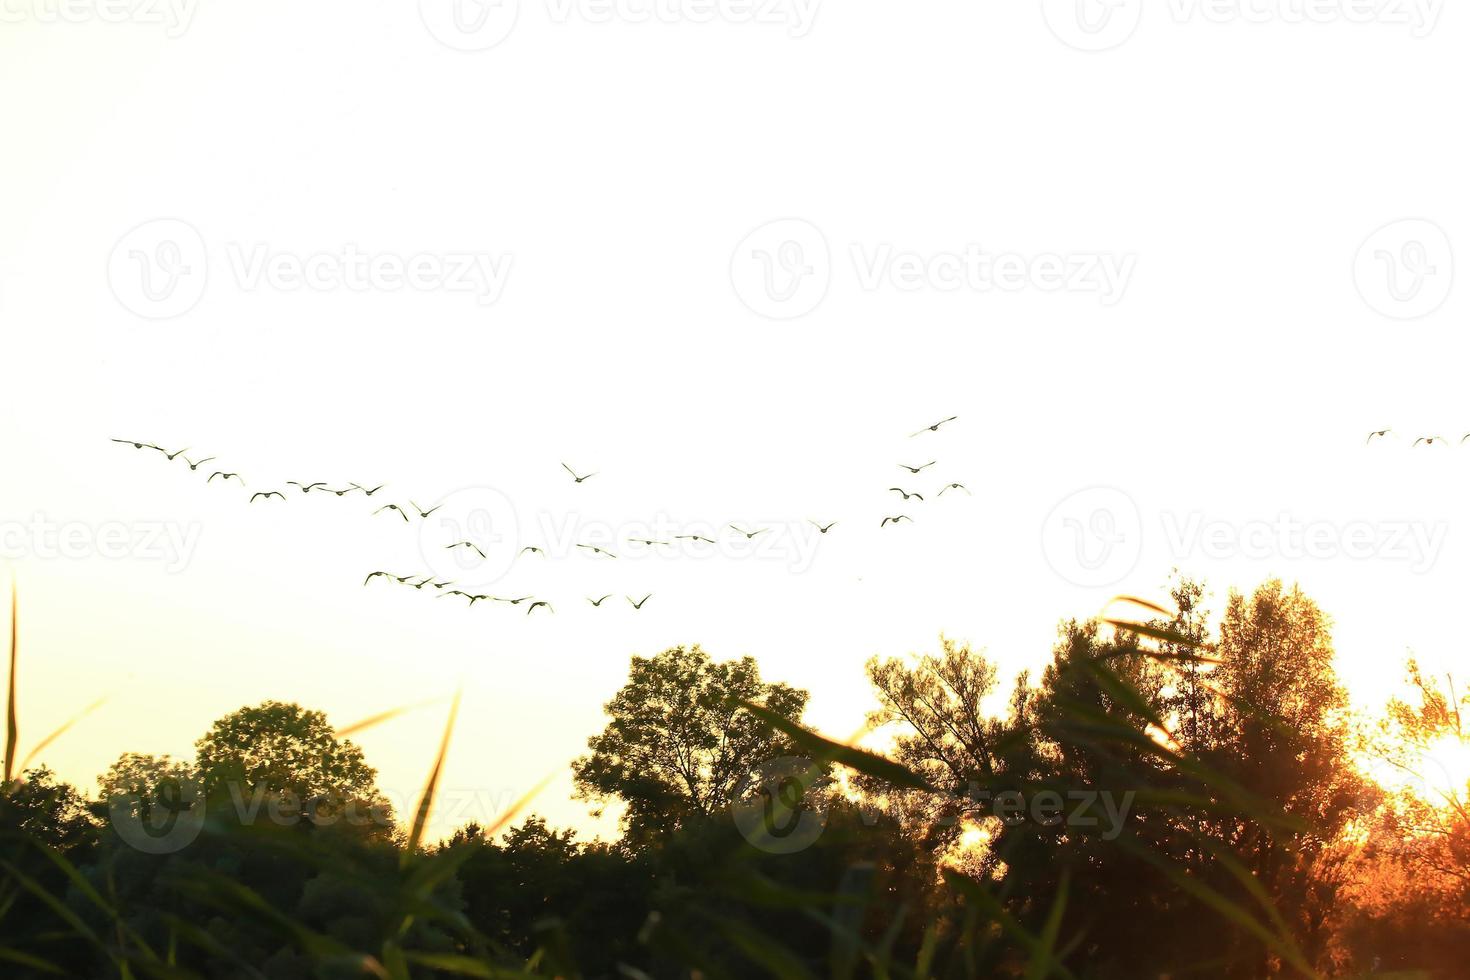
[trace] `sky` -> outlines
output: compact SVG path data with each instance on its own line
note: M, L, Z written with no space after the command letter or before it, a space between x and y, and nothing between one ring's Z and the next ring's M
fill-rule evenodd
M1173 569L1208 581L1213 607L1273 576L1297 582L1332 616L1341 676L1364 711L1394 693L1411 652L1433 671L1464 670L1463 595L1470 573L1466 288L1454 265L1470 236L1462 114L1466 12L1432 3L927 3L668 0L173 5L143 0L5 0L0 19L0 332L3 354L0 574L20 582L22 750L99 698L107 700L37 758L84 788L124 750L186 756L214 718L265 698L302 702L342 725L403 704L420 707L357 736L389 797L405 809L424 784L454 691L464 692L434 831L488 818L549 775L532 809L588 835L614 832L571 795L569 769L635 656L697 642L717 658L756 656L764 676L810 690L809 723L843 737L875 706L863 662L937 650L941 634L985 648L1008 673L1045 664L1060 620L1094 615L1120 592L1162 599ZM363 577L374 569L452 578L494 595L544 597L555 611L461 601ZM244 477L236 486L111 439L145 439ZM387 485L372 497L298 493L285 480ZM484 567L457 566L444 545L464 536L487 546ZM643 550L628 541L705 534L719 545ZM379 504L444 508L407 524ZM747 545L726 524L772 529Z

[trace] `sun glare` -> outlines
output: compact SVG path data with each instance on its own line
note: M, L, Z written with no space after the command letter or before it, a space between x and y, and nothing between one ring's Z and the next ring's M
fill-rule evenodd
M1436 799L1450 799L1465 800L1470 782L1470 742L1454 735L1446 735L1430 745L1424 754L1421 776L1424 787Z

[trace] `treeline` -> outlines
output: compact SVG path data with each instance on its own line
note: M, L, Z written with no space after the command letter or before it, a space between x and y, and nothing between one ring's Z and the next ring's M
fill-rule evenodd
M763 679L753 658L718 663L696 646L633 659L627 684L605 705L609 721L572 767L578 790L594 807L616 802L623 816L620 840L586 842L531 815L514 826L470 824L436 845L422 839L438 767L413 812L395 813L359 749L320 713L273 701L222 717L198 742L192 762L126 753L102 776L97 800L37 769L11 782L0 797L0 972L7 976L130 977L832 977L836 978L1409 976L1461 978L1470 955L1470 787L1449 781L1390 792L1364 776L1364 758L1418 775L1441 747L1468 744L1459 720L1470 698L1410 667L1408 692L1372 730L1353 711L1335 674L1328 619L1306 595L1275 582L1229 597L1216 628L1198 583L1173 588L1173 609L1136 604L1126 621L1065 622L1041 676L1003 680L984 653L947 641L931 656L868 662L876 727L892 734L882 755L827 740L801 726L807 692Z

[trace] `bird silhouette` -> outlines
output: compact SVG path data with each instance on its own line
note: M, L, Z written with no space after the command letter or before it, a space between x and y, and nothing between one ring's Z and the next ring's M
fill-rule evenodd
M324 482L313 482L308 484L304 484L296 481L287 481L288 485L292 485L298 487L303 494L309 493L312 490L319 487L323 488L328 485Z
M191 471L197 471L200 465L215 460L217 457L210 457L202 459L196 462L191 462L188 457L184 457L185 462Z
M923 501L924 499L922 495L916 492L909 492L897 487L890 487L891 491L900 493L905 501L906 501L913 497Z
M953 489L963 490L968 495L972 495L965 486L959 483L951 483L942 488L936 496L942 496L944 492Z
M1365 444L1371 443L1372 439L1376 437L1383 438L1393 430L1386 428L1382 430L1377 430L1369 433L1365 442Z
M187 447L171 454L164 450L158 447L153 448L159 448L159 451L164 454L167 460L172 461L190 450Z
M530 605L527 610L528 616L538 609L543 607L547 609L549 613L554 613L554 609L549 602L542 600L538 600Z
M890 523L896 524L906 520L912 522L912 519L905 515L899 515L891 517L885 517L880 524L880 529Z
M433 507L426 511L410 499L410 503L419 514L421 519L426 519L433 513L442 508L442 504Z
M285 495L279 491L270 491L268 492L258 492L252 495L249 502L253 503L256 499L269 499L272 497L276 497L284 501L286 500Z
M446 546L446 550L451 550L457 548L467 548L474 551L483 560L486 558L485 553L476 545L472 542L468 541L461 541L450 545Z
M596 475L596 472L580 476L569 466L563 462L562 465L572 477L576 484L580 484L586 480Z
M1438 443L1443 444L1447 441L1441 436L1435 436L1431 437L1419 437L1412 446L1416 447L1421 443L1432 446Z
M353 488L350 486L346 488L340 489L326 488L326 492L332 493L340 498L351 492Z
M445 581L443 582L436 582L432 583L432 587L441 591L447 587L456 584L454 581Z
M610 558L617 558L617 556L611 552L597 546L582 544L577 544L576 547L582 549L590 551L596 554L604 555Z
M605 600L611 597L611 593L595 600L588 597L589 603L594 607L600 607Z
M760 534L765 533L771 529L765 528L749 531L730 523L727 527L745 536L749 541Z
M418 583L407 583L412 587L420 591L433 580L433 576L431 575L421 579Z
M240 482L243 487L244 482L238 473L220 471L216 471L210 475L206 483L212 482L215 477L220 477L226 481L232 478Z
M407 515L397 504L389 503L373 512L374 516L388 510L395 511L406 522L410 521Z
M379 576L390 579L396 577L385 571L375 571L367 576L364 581L364 586L370 583L374 578Z
M534 597L530 596L524 596L522 597L513 599L498 597L494 597L494 601L505 602L514 605L518 605Z
M911 434L911 438L926 432L937 432L941 426L958 418L956 415L942 420L932 425L919 430Z
M935 461L930 461L930 462L917 467L906 464L898 464L899 467L907 470L912 474L916 475L926 468L935 465Z
M630 542L650 546L668 546L669 542L650 540L652 539L644 539L632 538Z
M642 599L635 602L630 596L625 596L625 599L632 605L635 610L640 610L647 601L651 598L652 594L651 593L646 595Z
M517 557L526 553L529 552L540 555L544 558L546 554L542 548L534 546L526 546L518 553Z
M692 540L712 544L717 544L716 540L697 534L690 534L686 535L674 535L675 540Z
M401 576L392 576L398 584L406 584L408 581L416 576L412 574Z
M140 449L147 448L162 451L158 446L148 443L125 439L114 439L110 441L117 443L131 445L136 449Z
M380 485L370 490L359 484L354 483L350 483L349 486L356 489L363 491L366 496L371 496L380 490L384 488L385 485Z
M825 535L837 522L832 522L824 526L815 521L809 521L820 533Z

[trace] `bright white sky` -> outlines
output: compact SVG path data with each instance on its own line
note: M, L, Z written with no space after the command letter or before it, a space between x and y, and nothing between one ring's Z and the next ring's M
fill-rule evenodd
M1091 36L1065 25L1066 4L827 3L806 26L696 19L699 0L669 6L683 21L597 20L597 4L523 0L510 35L485 52L451 49L440 4L213 4L178 31L150 22L53 21L51 0L6 0L0 32L0 330L4 362L3 562L22 584L22 748L100 696L109 701L45 752L41 760L84 787L122 751L187 754L214 717L266 698L300 701L345 724L393 706L444 698L359 737L390 795L407 802L422 786L453 690L465 690L445 781L460 810L439 812L436 830L487 816L552 772L559 776L535 806L555 823L595 830L566 775L635 655L696 641L720 658L752 653L767 675L811 690L810 722L838 736L854 731L873 704L861 671L867 657L934 650L941 632L986 647L1010 670L1043 662L1060 618L1091 615L1119 591L1157 596L1176 565L1223 592L1276 576L1300 581L1334 618L1342 670L1361 705L1381 703L1411 650L1435 670L1464 665L1463 597L1470 570L1465 324L1470 292L1451 278L1470 231L1462 119L1470 22L1453 7L1421 39L1386 6L1378 23L1301 23L1284 0L1263 20L1213 21L1187 3L1151 4L1128 38L1129 0ZM725 541L718 555L524 558L484 592L548 598L556 614L461 603L362 578L370 570L434 571L444 552L377 504L412 500L467 514L480 499L510 501L519 529L488 549L495 564L519 547L714 529L732 521L776 528L753 556ZM251 272L257 258L347 254L378 257L487 255L505 277L495 303L454 288L297 288ZM1018 254L1043 278L1053 255L1128 269L1122 292L972 289L943 258L907 289L897 255L954 256ZM388 483L374 499L315 495L247 506L245 492L109 440L134 437L214 456L260 491L292 479ZM160 219L185 221L178 316L152 320L132 252L159 256ZM777 320L760 316L765 251L779 300L787 271L810 269ZM1326 538L1314 556L1260 526L1281 516ZM145 537L165 525L191 542L186 562L159 559ZM1096 570L1076 563L1077 533L1119 539ZM54 553L34 520L85 528L70 555ZM135 543L122 558L98 553L117 526ZM909 432L951 414L960 420L911 440ZM600 475L573 486L560 461ZM1120 45L1088 54L1058 37ZM1438 434L1452 445L1410 448L1413 437ZM1336 546L1365 532L1368 556ZM952 479L975 493L931 496ZM620 596L654 593L636 614ZM805 520L841 522L818 539ZM916 478L896 467L939 460ZM929 498L901 504L894 484Z

